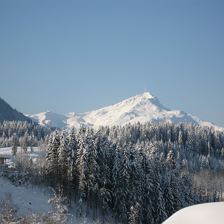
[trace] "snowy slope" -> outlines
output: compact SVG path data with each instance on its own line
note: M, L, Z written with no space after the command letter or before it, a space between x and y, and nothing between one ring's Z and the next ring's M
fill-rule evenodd
M110 106L94 111L83 114L83 120L90 124L94 127L97 127L105 125L111 126L116 125L120 125L122 126L129 123L133 124L138 122L143 123L150 121L153 122L177 122L181 121L182 122L190 122L194 123L193 119L185 113L180 111L171 111L166 108L160 103L158 99L146 91L145 93L130 98L114 105Z
M109 125L107 126L119 125L123 126L129 123L133 124L138 122L142 123L151 122L158 122L181 123L187 123L198 124L204 126L215 127L218 131L223 129L211 124L213 123L203 121L196 117L182 111L178 110L170 110L163 106L157 98L148 92L144 92L144 93L127 99L113 105L105 107L101 109L80 114L72 113L67 114L69 115L61 115L50 112L45 112L38 114L28 116L43 125L53 126L61 128L64 127L73 127L78 128L81 126L87 126L95 128L102 126Z
M167 220L162 224L223 224L224 222L224 202L218 202L216 203L210 203L198 205L190 206L192 207L185 208L179 211L173 215Z
M33 212L38 213L46 213L51 210L51 206L49 205L48 200L52 195L52 193L48 190L43 188L31 186L16 186L14 185L8 180L6 178L0 177L0 200L8 199L7 197L11 196L13 205L17 208L19 214L25 215L25 214Z
M49 111L46 112L42 112L37 114L31 115L25 115L31 118L33 120L41 125L45 126L62 128L66 126L67 117L63 115L62 115Z
M53 197L53 192L50 188L42 186L36 186L32 185L24 186L26 185L17 186L13 185L7 178L0 176L0 200L7 200L7 201L11 199L12 205L17 211L17 215L20 216L35 214L48 214L54 211L50 203L49 204L49 199ZM80 204L73 203L69 209L69 213L68 217L67 224L81 223L90 224L94 224L105 223L105 219L99 216L98 219L93 220L93 214L92 210L88 209L88 213L81 216L77 209ZM108 223L115 224L121 224L114 220L113 215L108 215L107 219L109 220ZM15 224L18 222L7 222L9 224ZM46 223L45 221L40 223Z

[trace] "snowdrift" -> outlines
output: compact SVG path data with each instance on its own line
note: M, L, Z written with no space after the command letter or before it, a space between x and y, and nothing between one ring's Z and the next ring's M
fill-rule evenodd
M215 203L209 203L191 206L183 209L177 212L162 224L223 224L224 222L224 202L217 202Z

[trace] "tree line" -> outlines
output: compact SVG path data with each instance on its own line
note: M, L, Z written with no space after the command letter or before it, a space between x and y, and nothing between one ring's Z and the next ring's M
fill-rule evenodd
M49 134L52 132L52 129L38 125L34 123L32 123L25 121L5 121L1 123L0 124L0 147L8 147L12 146L16 148L17 146L21 146L25 149L29 146L37 146L44 142Z
M215 170L223 170L223 163L224 134L208 128L204 128L197 126L181 124L180 125L166 124L138 124L134 125L128 125L124 127L103 127L96 131L90 128L82 128L77 131L73 129L69 131L56 131L50 136L47 149L46 164L46 174L48 182L54 186L59 185L63 188L64 193L72 199L79 202L80 208L80 216L82 216L84 211L84 204L95 211L95 217L99 212L106 218L108 213L113 213L117 219L123 223L146 223L159 224L179 209L193 204L210 200L219 200L215 191L207 197L202 189L195 189L191 177L194 170L208 169Z

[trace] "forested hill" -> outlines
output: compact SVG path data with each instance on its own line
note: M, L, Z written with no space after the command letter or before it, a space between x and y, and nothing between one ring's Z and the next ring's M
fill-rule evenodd
M6 102L1 98L0 99L0 122L7 121L26 121L31 122L31 119L27 118L26 116L19 112L15 109L14 109Z
M206 184L201 184L199 179L194 176L197 171L207 171L211 173L224 170L224 134L213 129L199 126L183 124L154 124L148 123L143 125L139 123L135 125L127 125L123 127L102 127L98 130L83 127L77 131L73 129L68 131L56 131L49 138L47 149L47 153L44 171L45 179L53 186L59 186L70 200L79 201L80 215L88 213L88 208L94 208L94 214L102 213L106 218L111 211L121 223L161 224L164 220L180 209L193 204L211 201L219 201L223 199L223 189L221 184L216 188L214 182L210 181L213 185L209 190ZM84 210L84 203L88 205Z

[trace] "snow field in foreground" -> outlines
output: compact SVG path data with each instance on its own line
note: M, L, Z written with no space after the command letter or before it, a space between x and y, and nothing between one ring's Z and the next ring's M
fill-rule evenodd
M167 220L162 224L223 224L224 222L224 202L217 202L215 203L209 203L191 206L180 210L173 215Z

